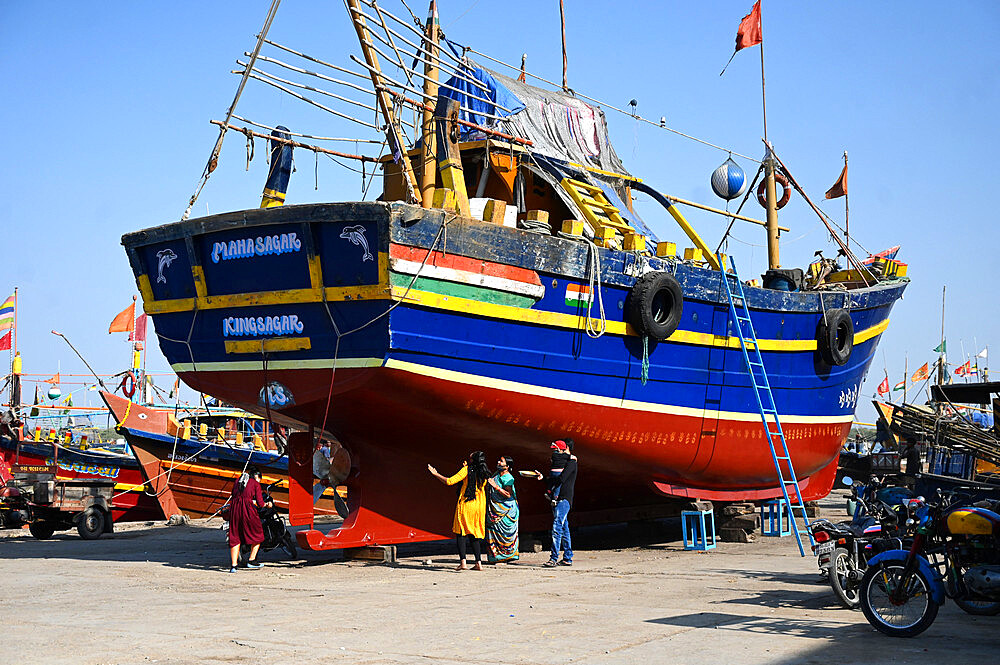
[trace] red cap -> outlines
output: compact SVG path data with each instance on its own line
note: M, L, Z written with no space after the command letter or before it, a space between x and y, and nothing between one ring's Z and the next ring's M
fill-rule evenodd
M566 443L562 440L555 440L550 446L550 448L564 451L568 451L568 447Z

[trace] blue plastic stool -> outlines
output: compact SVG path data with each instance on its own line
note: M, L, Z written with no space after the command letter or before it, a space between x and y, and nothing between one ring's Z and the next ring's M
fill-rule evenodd
M791 535L792 531L791 519L785 503L783 499L776 499L761 503L761 519L762 535L766 536L781 537Z
M712 509L703 511L682 511L681 516L682 521L683 545L685 550L692 550L705 551L716 548L716 535L714 521L714 513ZM708 537L709 528L711 533L711 541Z

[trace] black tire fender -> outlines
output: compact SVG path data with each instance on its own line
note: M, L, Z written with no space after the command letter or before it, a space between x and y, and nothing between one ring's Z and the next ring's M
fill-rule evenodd
M824 361L828 364L834 366L842 366L847 363L852 353L854 341L854 325L849 313L845 310L840 308L833 308L825 311L818 327L817 337L818 349Z
M651 272L644 275L637 280L630 293L628 310L630 322L639 333L661 341L667 339L679 326L683 309L683 290L674 276L666 272Z

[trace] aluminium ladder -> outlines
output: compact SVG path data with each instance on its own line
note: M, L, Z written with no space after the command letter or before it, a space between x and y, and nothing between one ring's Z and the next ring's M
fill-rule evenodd
M723 283L728 299L731 317L735 321L741 348L748 371L782 493L784 502L801 556L805 555L795 510L799 510L811 542L812 536L808 528L809 521L776 407L745 297L742 283L736 271L735 264L730 257L731 273L726 273L722 255L718 255L722 267ZM789 492L789 487L794 488L794 504ZM776 438L780 443L780 455L775 444ZM736 289L731 288L730 279L735 283Z

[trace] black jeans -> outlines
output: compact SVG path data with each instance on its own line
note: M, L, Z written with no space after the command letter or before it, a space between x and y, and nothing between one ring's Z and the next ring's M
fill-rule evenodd
M467 553L467 541L472 543L472 548L476 563L480 563L481 561L482 540L471 535L466 536L460 535L456 535L456 542L461 564L466 561Z

